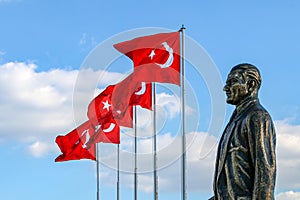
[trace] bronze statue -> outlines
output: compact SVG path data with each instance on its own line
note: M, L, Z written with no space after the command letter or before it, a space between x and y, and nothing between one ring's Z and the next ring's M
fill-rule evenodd
M224 90L227 96L227 103L237 106L231 117L229 122L226 127L220 140L218 148L215 168L214 183L214 196L209 200L273 200L276 175L276 156L275 152L276 140L276 136L274 126L271 118L269 114L259 102L258 93L261 83L261 78L259 70L253 65L245 63L233 67L228 76Z

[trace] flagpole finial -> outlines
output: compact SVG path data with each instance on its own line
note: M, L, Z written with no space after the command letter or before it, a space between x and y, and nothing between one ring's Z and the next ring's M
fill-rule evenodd
M182 26L179 31L181 32L186 29L183 23Z

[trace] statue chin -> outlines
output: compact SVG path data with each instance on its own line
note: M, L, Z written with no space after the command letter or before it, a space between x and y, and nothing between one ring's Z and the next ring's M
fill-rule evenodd
M226 101L227 103L233 105L237 105L237 104L233 99L229 98L227 98Z

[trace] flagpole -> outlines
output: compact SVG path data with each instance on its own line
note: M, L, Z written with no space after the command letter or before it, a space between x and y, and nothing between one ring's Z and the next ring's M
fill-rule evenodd
M153 174L154 178L154 200L158 200L158 184L157 167L157 145L156 128L156 85L154 81L153 86L153 130L154 134L153 139L153 143L154 159L153 161L154 165L154 172Z
M121 199L120 198L120 170L119 172L120 166L120 146L121 145L117 144L117 200Z
M185 126L185 88L184 82L185 84L184 69L184 32L185 28L183 24L180 30L181 34L181 77L181 94L182 112L182 200L186 200L187 195L186 190L186 145Z
M100 166L99 161L100 156L99 155L99 148L100 148L98 143L96 143L96 166L97 170L96 168L97 172L97 200L100 200L100 174L99 170Z
M137 109L135 105L134 110L134 114L135 118L134 120L135 124L134 127L135 131L134 142L134 151L135 159L134 176L134 199L136 200L138 199L137 182L137 177L138 179L137 174Z

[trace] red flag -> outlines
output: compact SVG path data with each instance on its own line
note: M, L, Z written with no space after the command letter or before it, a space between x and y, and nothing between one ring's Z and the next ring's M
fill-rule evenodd
M152 89L151 84L136 82L134 78L133 74L131 74L122 81L116 85L110 85L102 92L96 97L92 100L88 107L87 115L93 125L103 124L110 123L113 119L118 125L133 128L133 123L132 119L133 115L133 110L132 106L139 105L144 108L148 109L152 109Z
M135 38L135 39L119 43L114 45L115 48L122 53L128 56L134 63L136 80L140 82L162 82L171 83L179 85L180 83L180 32L173 32L169 33L163 33L152 35Z
M151 84L148 84L137 81L136 80L135 72L132 72L134 73L128 75L124 80L115 85L115 88L111 98L112 104L117 108L117 112L121 113L126 113L127 109L128 110L132 111L132 106L139 105L144 108L149 109L153 108L152 107L152 89ZM131 115L132 117L132 112Z
M139 105L144 108L147 109L151 110L152 108L152 87L151 83L149 83L141 82L140 84L141 86L135 91L131 97L130 102L131 105Z
M86 120L86 122L82 124L66 135L64 136L57 136L56 138L56 142L60 149L62 153L62 154L58 156L55 160L55 162L60 162L64 161L73 160L87 159L96 160L95 155L95 144L91 145L90 145L88 149L86 145L88 143L89 139L94 132L90 122Z
M87 115L89 119L94 126L96 126L99 124L104 124L109 123L113 120L115 120L119 126L132 127L133 127L132 118L132 106L130 106L128 102L123 104L126 105L126 109L119 109L120 105L112 102L112 96L114 92L115 88L115 85L110 85L102 92L96 97L92 100L88 107Z
M96 143L102 142L105 143L109 143L120 144L120 128L117 123L116 121L110 121L112 122L101 125L98 125L96 128L95 134L90 138L87 144L87 147L91 146Z
M125 110L121 110L121 108L117 108L115 112L114 113L113 118L119 126L122 126L132 128L133 126L133 107L131 105L127 105Z
M92 124L95 126L100 123L105 123L105 120L111 121L110 120L112 113L111 96L114 89L114 85L110 85L95 98L91 101L88 107L87 115Z
M56 136L56 142L60 149L62 154L58 156L55 160L55 162L60 162L64 161L73 160L87 159L96 160L95 156L96 154L95 147L96 143L102 142L105 143L109 143L120 144L120 129L118 125L115 121L101 125L97 125L95 128L90 122L91 121L86 121L78 127L66 135L64 136ZM96 132L95 130L96 127Z

